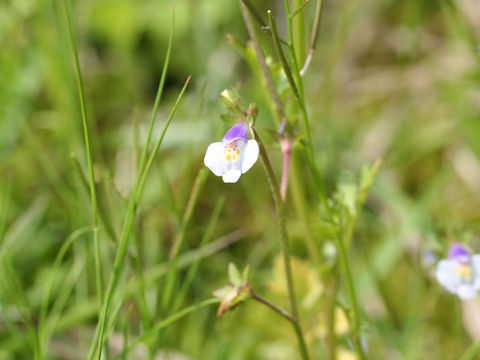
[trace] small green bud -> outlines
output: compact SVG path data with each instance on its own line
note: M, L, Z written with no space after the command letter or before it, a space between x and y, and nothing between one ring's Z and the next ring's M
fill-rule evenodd
M252 298L253 290L248 282L249 266L247 266L244 270L242 274L233 263L229 263L228 269L230 284L223 287L213 292L214 296L222 300L218 309L217 314L218 317L222 317L227 312L232 310L242 303Z

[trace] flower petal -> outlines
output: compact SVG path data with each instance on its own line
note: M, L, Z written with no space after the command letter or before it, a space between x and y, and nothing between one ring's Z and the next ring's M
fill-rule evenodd
M245 123L244 122L240 122L231 128L225 135L223 139L223 141L230 142L235 141L233 140L241 139L246 141L248 138L248 131Z
M247 172L254 164L257 161L259 153L259 147L257 142L253 139L249 140L246 145L245 145L243 149L242 166L241 170L243 174L244 173Z
M236 183L240 177L241 173L241 171L237 169L233 168L224 173L222 177L222 178L225 183Z
M475 287L471 284L461 284L457 289L457 295L458 295L460 299L465 300L475 298L477 295L477 291Z
M467 261L470 257L470 255L468 251L462 244L458 243L453 243L455 244L452 244L449 250L449 258L451 259L455 259L461 261Z
M437 266L436 273L436 277L439 283L444 287L451 293L457 293L457 288L461 283L461 278L457 275L456 271L456 267L458 266L457 262L453 260L441 260Z
M224 146L222 142L216 142L209 145L206 152L204 159L204 164L217 176L222 176L226 171L226 167L227 165L225 161L224 154Z
M480 275L480 254L476 254L471 257L471 263L475 273L477 273L479 277Z

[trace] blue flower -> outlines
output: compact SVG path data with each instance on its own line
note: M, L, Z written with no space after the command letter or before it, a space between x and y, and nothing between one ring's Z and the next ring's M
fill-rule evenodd
M217 176L222 176L224 183L233 183L237 182L242 173L247 172L254 164L258 158L259 150L258 144L255 139L248 140L248 132L246 124L242 122L234 126L226 133L221 142L217 142L210 144L205 155L204 164Z
M449 250L449 258L440 261L437 266L436 273L436 277L440 284L444 287L451 293L456 294L459 298L463 300L475 298L480 287L480 254L471 255L469 251L465 247L458 243L454 243Z

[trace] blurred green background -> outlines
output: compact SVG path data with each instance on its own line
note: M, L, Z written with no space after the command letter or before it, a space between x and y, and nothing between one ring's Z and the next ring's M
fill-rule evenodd
M359 222L349 254L362 314L362 331L371 359L457 359L475 338L480 338L479 303L461 303L433 281L429 255L441 258L451 241L464 241L480 252L480 69L479 65L480 7L479 0L325 0L316 54L305 79L305 91L310 114L316 161L331 195L339 183L357 178L362 166L382 157L384 161ZM74 159L87 174L81 118L63 2L54 0L0 0L0 260L0 359L29 359L32 355L25 333L34 328L58 250L73 232L91 224L91 206L88 192L83 185ZM151 274L165 262L208 144L221 138L224 125L219 117L223 110L217 100L223 89L237 85L246 101L257 101L260 111L257 124L278 175L281 169L281 151L268 134L275 126L258 79L224 35L231 34L244 44L248 38L237 0L176 0L173 52L155 133L156 139L184 81L192 73L192 81L172 123L153 168L137 218L134 231L141 248L141 265L147 277L147 303L154 308L157 294L162 291L160 277ZM135 176L137 145L144 141L167 46L172 20L172 0L81 0L72 3L90 125L100 209L107 221L100 231L104 272L110 273L127 201ZM210 240L221 246L201 264L181 307L211 297L211 292L227 282L227 263L252 264L252 285L268 298L286 306L273 205L264 171L259 163L235 185L225 183L209 173L188 229L183 254L198 247L217 204L226 199ZM290 325L268 309L251 302L217 320L214 307L199 310L169 327L161 345L174 359L295 359L298 355ZM64 298L53 312L58 317L48 352L48 359L85 359L96 323L94 257L90 232L84 232L67 252L51 300ZM314 359L325 355L324 287L320 266L309 258L303 226L291 199L287 198L288 224L295 259L294 268L303 323ZM137 295L126 297L109 344L116 352L124 330L133 338L142 332ZM307 175L301 186L313 232L320 223L317 204L311 201L312 181ZM349 349L344 312L338 307L339 359L355 358ZM285 34L283 1L253 1L262 14L271 8L279 22L281 34ZM130 260L123 271L122 286L139 281ZM328 260L332 243L316 234L315 244ZM311 30L315 1L305 7L307 40ZM296 156L300 174L309 172L301 151ZM341 283L339 302L347 300ZM140 352L130 358L146 358Z

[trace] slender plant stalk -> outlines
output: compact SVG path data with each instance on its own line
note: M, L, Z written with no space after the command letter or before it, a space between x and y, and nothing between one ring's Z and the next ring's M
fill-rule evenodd
M353 236L353 232L358 219L358 216L366 198L375 177L381 165L382 161L381 159L377 159L372 167L369 176L369 181L359 194L355 206L355 212L349 220L347 225L342 226L343 230L337 235L337 243L340 255L340 260L347 284L347 288L352 309L353 320L352 333L352 340L354 348L360 359L366 359L360 340L360 314L348 259L347 250Z
M219 238L205 246L201 254L198 248L179 256L178 265L178 269L183 268L192 263L199 257L204 259L220 251L244 238L248 235L248 231L240 229ZM95 301L88 300L79 304L80 311L71 311L60 318L54 330L59 333L66 330L83 321L90 321L97 311ZM168 272L168 264L162 264L150 270L145 272L146 282L148 286L152 286L157 283L159 279L163 277ZM138 283L133 279L126 286L124 296L132 295L138 291ZM83 262L78 265L81 266Z
M289 0L284 0L284 2L287 18L287 25L288 29L289 43L288 47L293 67L293 75L298 86L298 90L301 98L304 99L303 92L302 78L299 75L299 62L303 61L303 52L304 54L303 44L300 48L299 44L301 40L302 45L304 36L303 31L304 24L303 23L303 13L300 12L297 16L297 20L294 26L293 18L290 6ZM298 29L297 28L300 21L302 24L302 33L299 37ZM294 0L294 2L298 2L298 0ZM277 34L278 37L278 31Z
M116 245L117 241L117 236L110 222L108 222L105 216L105 212L99 211L99 219L103 226L107 234L109 239ZM71 158L74 164L75 171L77 172L80 182L87 192L89 192L89 186L88 181L84 174L82 170L81 165L75 153L71 153Z
M188 271L184 281L182 281L182 286L180 290L176 295L175 299L174 310L176 312L183 302L187 295L189 289L192 283L199 268L202 259L205 253L206 246L210 241L217 224L219 218L225 202L225 196L221 196L217 201L214 209L210 218L209 222L198 247L198 251L193 262Z
M145 341L154 336L161 330L167 326L173 323L191 313L199 309L210 305L219 303L220 299L214 298L212 299L208 299L201 302L185 308L181 310L167 318L157 323L148 331L131 342L127 349L126 348L127 353L133 349L138 344Z
M138 236L134 233L132 237L136 253L133 257L133 264L137 277L139 285L139 294L137 294L139 297L139 304L140 302L139 311L144 325L148 330L151 326L151 317L149 309L147 304L146 293L146 288L144 272L142 266L140 246Z
M265 60L254 31L252 23L245 8L241 2L240 4L242 13L248 32L256 53L265 82L267 85L266 92L270 94L272 99L274 100L275 108L270 109L274 115L279 115L282 120L286 123L288 122L282 103L275 88L270 74L265 63ZM297 169L294 163L292 163L293 159L290 159L290 171L292 180L292 186L294 186L292 193L297 211L304 225L306 233L306 242L309 250L317 263L319 262L320 256L314 242L307 216L308 211L304 198L303 191L300 184L300 180Z
M341 266L342 266L346 281L347 285L347 289L352 310L353 323L352 330L352 340L353 346L356 352L360 359L366 359L360 340L360 316L359 309L354 287L350 268L346 251L344 243L345 242L344 235L340 234L337 237L337 241L340 257Z
M56 257L51 270L52 274L49 278L49 280L46 286L45 295L42 301L40 310L40 314L38 322L38 325L41 349L41 354L44 358L48 343L48 339L46 335L46 323L48 307L54 283L56 279L59 269L61 262L67 251L75 240L84 234L91 231L91 227L87 226L76 230L65 240Z
M252 3L248 0L240 0L241 3L245 4L246 7L250 12L259 25L262 30L267 32L271 32L271 29L269 25L265 23L265 22L261 16ZM284 45L289 47L290 45L291 44L283 39L279 38L280 43Z
M252 290L252 298L257 301L267 306L284 317L291 322L295 322L295 320L289 312L277 305L260 296Z
M12 263L12 257L5 255L0 260L0 270L2 274L2 279L0 282L0 289L3 296L7 297L12 304L16 307L20 319L23 324L25 339L31 347L34 359L36 360L41 359L40 335L35 329L34 321L32 311L30 310L26 295L20 281L19 276Z
M178 257L185 239L185 234L192 217L194 209L197 203L208 174L206 168L199 169L199 171L194 182L181 222L179 231L176 236L169 255L169 266L166 285L163 292L161 307L164 311L170 304L173 293L178 265Z
M201 168L198 173L195 179L187 204L185 211L182 218L182 222L180 231L177 235L171 248L169 257L171 261L177 258L180 252L182 246L185 239L185 235L186 229L192 217L195 206L198 201L199 197L207 176L208 172L205 168Z
M480 340L475 341L477 342L472 343L461 357L460 360L472 360L477 359L477 357L480 352Z
M292 141L286 136L280 140L283 156L283 164L281 182L280 190L282 199L285 203L287 192L288 186L288 182L290 170L290 166L292 151Z
M0 205L0 248L1 250L4 241L7 228L8 216L7 216L9 208L10 203L11 189L11 182L9 176L6 179L6 184L3 184L3 192L2 201Z
M68 3L70 1L64 1L66 17L68 24L70 39L75 65L78 91L80 103L85 146L88 167L90 191L93 219L93 233L95 252L95 266L97 295L100 309L102 301L102 297L104 292L103 283L103 273L101 263L101 253L98 235L98 219L99 221L97 198L95 186L95 179L92 154L91 149L91 144L85 99L82 76L78 53L75 33L72 22Z
M137 198L136 203L138 203L142 196L145 183L154 161L160 147L166 134L166 132L176 110L185 91L188 86L191 79L191 75L189 75L179 95L167 121L158 140L157 141L148 159L147 163L140 179L139 190L137 194Z
M101 359L101 352L104 341L104 335L105 327L110 305L119 280L127 249L130 236L134 221L137 205L141 199L145 182L154 160L156 154L162 142L169 125L174 115L182 97L189 83L191 77L189 76L183 87L169 116L165 124L161 134L148 160L143 176L137 176L136 182L129 201L120 240L119 247L117 251L114 263L113 272L110 278L109 284L102 311L97 327L88 358L92 360L98 345L98 354L97 358Z
M327 341L328 359L331 360L336 360L336 344L337 342L335 330L336 318L335 311L336 313L336 299L339 287L338 272L337 266L334 267L329 275L325 276L325 281L327 284L326 292L325 294L326 300L325 309L326 313L327 333L326 337Z
M300 101L301 100L299 92L291 71L284 53L282 49L277 30L276 23L272 15L271 10L268 10L267 13L275 49L280 60L286 76L292 90L296 99Z
M206 245L201 257L204 258L212 255L240 240L244 238L249 234L245 229L239 229L221 237ZM169 265L168 263L162 263L148 269L145 273L146 283L151 286L153 284L157 283L162 277L168 273ZM199 249L195 249L178 256L177 268L181 269L194 262L199 253Z
M135 153L135 157L136 169L140 169L141 150L140 141L140 111L138 106L137 105L134 109L133 118L133 141Z
M245 22L248 33L253 45L264 79L267 84L269 92L275 104L278 114L282 120L286 123L288 120L284 110L279 96L267 67L263 53L261 49L258 41L255 34L252 23L250 19L246 8L242 1L240 3L241 10Z
M307 202L305 199L304 187L298 169L298 157L293 154L290 163L290 171L291 175L290 184L291 194L295 208L295 211L304 227L304 237L307 248L315 263L316 264L320 264L321 260L321 256L318 244L312 232L311 226L310 215L311 211Z
M289 305L291 315L294 320L292 322L298 341L301 354L304 360L309 358L307 349L300 323L296 302L295 293L290 260L290 250L288 236L286 226L286 221L283 202L281 198L279 187L267 154L263 144L260 139L255 129L252 126L252 129L255 139L259 143L260 156L265 169L272 193L275 205L277 218L279 226L280 237L283 259L286 281Z
M133 240L136 252L135 254L129 254L134 268L137 273L137 277L139 281L140 301L139 309L145 326L149 329L151 321L146 299L145 281L141 263L140 247L137 236L134 233ZM117 237L110 223L106 219L103 212L99 212L100 219L110 239L117 245L116 241ZM74 153L71 157L73 161L81 182L88 192L88 182L84 175L79 162Z
M327 203L323 185L317 168L314 160L313 149L308 115L303 95L303 89L301 94L296 85L291 71L289 67L285 56L281 47L275 22L272 15L271 11L268 11L268 17L275 49L279 58L280 58L283 69L286 75L301 111L303 124L306 136L306 143L307 157L312 173L318 193L326 211L329 213L330 209ZM301 78L298 74L296 78ZM301 87L301 82L298 83Z
M315 18L311 36L310 47L308 54L303 67L300 72L300 77L304 77L307 71L313 57L315 50L319 33L321 17L322 13L323 0L317 0L317 4L315 12Z
M301 13L304 9L310 2L312 0L305 0L301 5L290 14L290 17L294 18L296 16Z
M287 21L294 21L293 23L295 42L290 41L294 49L295 55L295 62L299 63L303 63L305 58L305 22L304 15L303 11L295 11L296 13L295 20L292 14L292 12L289 7L287 15ZM303 0L293 0L293 8L303 9L304 5Z
M179 268L179 262L180 258L178 254L173 264L170 260L167 267L167 274L166 285L159 287L159 297L163 294L161 307L164 317L167 312L171 314L179 311L187 295L193 280L198 269L202 258L204 256L207 244L211 239L225 201L225 197L223 196L218 200L206 229L198 247L193 261L185 277L182 277L181 287L175 293L175 294L172 300L173 289L177 275L176 275ZM162 334L160 345L157 345L161 347L169 336L169 334ZM201 182L204 173L199 173L202 177L197 177L195 183L198 183L199 178ZM192 194L196 193L199 194L199 190L193 191L192 189ZM190 204L193 200L192 196L189 202Z
M242 9L246 6L248 9L252 14L263 30L267 28L267 25L265 21L264 21L262 17L251 2L249 1L251 0L241 0L241 3Z

